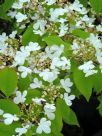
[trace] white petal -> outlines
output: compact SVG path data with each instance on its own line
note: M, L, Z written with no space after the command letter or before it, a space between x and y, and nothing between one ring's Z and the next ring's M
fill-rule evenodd
M42 133L42 129L39 125L37 129L36 128L36 133L41 134Z

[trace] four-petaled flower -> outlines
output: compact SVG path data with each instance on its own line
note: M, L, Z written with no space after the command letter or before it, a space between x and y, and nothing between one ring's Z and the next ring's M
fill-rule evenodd
M10 113L6 113L4 114L3 115L4 119L4 123L7 125L9 125L13 123L13 121L18 121L19 119L16 115L8 114Z
M51 133L51 127L50 129L51 123L52 122L48 120L47 122L46 118L41 118L40 123L39 122L38 126L36 130L36 133L41 134L43 132L45 132L47 134Z
M26 98L27 93L26 89L22 94L20 91L16 91L16 97L14 99L14 103L19 104L20 103L24 103L26 99L25 96Z

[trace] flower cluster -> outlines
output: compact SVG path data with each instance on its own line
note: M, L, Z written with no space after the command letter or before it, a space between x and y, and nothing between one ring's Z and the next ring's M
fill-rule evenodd
M56 110L57 112L56 101L59 99L63 100L68 107L72 106L72 102L75 98L76 91L73 91L76 86L75 86L72 75L73 69L73 65L72 61L76 63L78 70L82 72L86 78L98 73L98 68L102 72L102 40L100 35L102 31L102 21L97 25L95 24L96 16L94 12L91 8L86 8L77 0L74 1L73 3L65 0L16 0L13 4L7 15L13 19L15 23L15 31L8 35L5 33L0 34L0 70L1 70L7 67L15 69L18 77L18 84L12 95L8 99L14 103L20 110L20 115L13 114L6 112L1 107L0 112L0 120L6 125L10 125L15 122L19 122L20 126L15 128L14 136L21 136L26 134L31 129L33 129L33 133L34 135L46 133L47 134L51 133L51 128L52 122L56 117ZM32 32L35 38L36 36L41 37L37 41L33 39L27 41L26 46L22 42L27 29L32 26ZM57 39L53 39L53 45L51 41L45 42L43 38L57 36ZM57 43L58 39L61 39L58 41L58 45ZM31 35L29 35L28 40ZM44 43L44 46L41 44Z

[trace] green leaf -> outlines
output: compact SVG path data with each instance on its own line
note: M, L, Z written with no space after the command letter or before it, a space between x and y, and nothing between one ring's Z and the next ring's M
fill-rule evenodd
M85 39L89 37L90 33L84 31L80 29L76 29L72 31L72 34L79 37L83 39Z
M35 89L29 89L27 95L26 99L26 103L31 103L32 102L32 98L41 97L41 92L39 90Z
M56 103L56 107L55 118L56 119L52 120L51 125L51 129L54 134L56 134L57 132L57 134L61 132L63 125L61 112L58 101Z
M11 68L5 68L1 70L0 71L0 89L6 96L10 96L15 90L17 86L17 80L18 82L17 74L15 70Z
M93 9L93 11L94 9L97 14L101 13L102 15L102 0L90 0L90 3Z
M102 117L102 96L99 96L98 99L100 103L98 107L97 108L99 111L99 113Z
M25 77L27 78L20 78L18 81L18 86L21 92L22 91L27 90L30 85L30 81L31 83L29 76Z
M18 114L20 114L20 110L18 106L16 104L9 100L5 99L0 99L0 109L4 110L5 113Z
M85 7L87 7L88 1L86 0L79 0L81 4Z
M39 37L39 36L34 34L33 31L33 25L30 25L24 33L22 37L22 43L25 47L30 41L34 42L38 42L37 41Z
M40 36L36 34L34 34L33 29L33 25L31 24L24 33L22 37L22 43L25 47L29 42L37 42L42 46L46 45L44 44L46 43L42 41Z
M71 51L71 46L68 42L64 42L61 38L55 35L50 35L52 36L46 36L43 38L43 42L44 40L46 42L48 46L57 45L61 46L59 45L63 44L64 46L64 53L67 57L69 53L70 55Z
M79 124L76 116L74 112L75 111L71 111L73 110L68 106L66 104L64 100L60 99L58 99L58 103L57 101L58 105L59 109L60 107L60 111L62 115L62 117L64 121L65 122L70 125L75 125L79 126Z
M5 0L5 2L1 5L0 10L1 11L3 12L0 12L0 13L4 13L8 11L11 7L15 1L16 0Z
M74 68L73 76L74 82L77 88L81 93L87 100L88 101L89 100L92 93L93 81L93 77L92 76L88 77L85 77L85 73L84 75L83 71L79 70L76 68L75 70Z
M101 71L97 71L99 72L93 76L94 80L93 78L94 82L93 84L94 90L98 93L100 93L102 90L102 75Z
M12 123L11 125L5 125L4 123L0 123L0 136L13 136L15 133L15 129L18 127L20 127L20 124L16 123Z

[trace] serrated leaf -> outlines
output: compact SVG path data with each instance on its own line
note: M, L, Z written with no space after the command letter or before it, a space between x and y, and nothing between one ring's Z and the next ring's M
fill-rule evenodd
M11 7L15 1L16 0L5 0L5 2L1 5L0 9L1 7L0 12L1 10L3 14L4 13L8 11Z
M0 123L0 136L13 136L15 133L15 129L18 127L20 127L20 124L16 123L12 123L11 125L5 125L4 123Z
M52 120L51 127L52 131L54 134L62 132L61 131L63 126L62 117L60 109L58 102L57 100L56 105L56 107L55 118L56 119Z
M30 85L30 81L31 83L29 76L25 77L27 78L20 78L18 81L18 86L21 92L22 91L27 90Z
M100 93L102 90L102 74L99 70L98 73L93 76L94 80L93 78L94 82L93 84L94 90L98 93Z
M88 2L86 1L88 0L79 0L81 4L85 7L87 7Z
M85 39L89 37L90 33L84 31L80 29L76 29L72 31L72 34L83 39Z
M13 93L15 90L17 86L17 84L18 78L15 70L11 68L5 68L1 70L0 71L0 89L6 96L10 96L12 93L13 95Z
M75 111L71 111L73 110L68 106L66 104L64 100L60 99L58 99L58 105L60 109L61 114L64 121L65 122L70 125L75 125L79 126L79 124L76 116L74 112Z
M28 45L29 42L37 42L42 46L46 45L45 44L41 39L41 37L39 35L35 34L34 35L33 29L33 25L32 24L29 26L28 27L24 33L22 37L22 43L24 46Z
M18 106L16 104L9 100L5 99L0 99L0 109L4 110L5 113L18 114L20 114L20 110Z
M95 10L97 14L101 13L102 15L102 0L90 0L90 3L93 9L94 10Z
M39 97L37 98L41 97L41 91L40 91L36 89L29 89L27 95L26 99L26 103L31 103L32 102L32 98L34 98Z
M89 77L85 77L85 73L84 75L83 71L79 70L77 69L78 68L74 69L73 75L73 79L76 86L76 87L80 92L87 100L88 101L89 100L92 93L93 83L93 77L91 76Z

